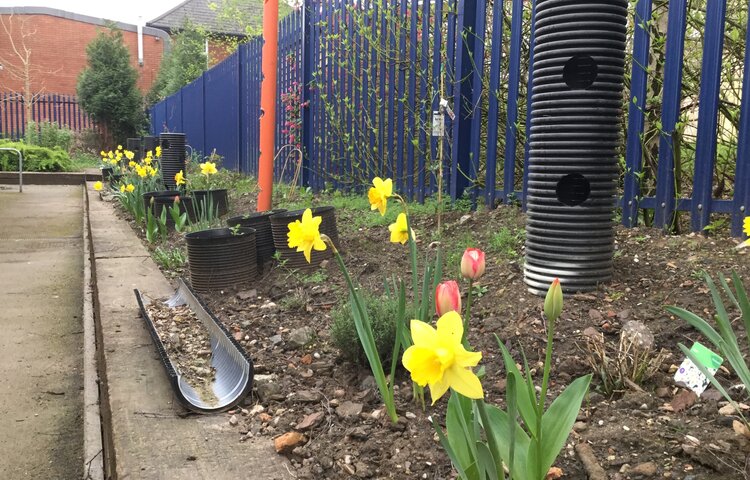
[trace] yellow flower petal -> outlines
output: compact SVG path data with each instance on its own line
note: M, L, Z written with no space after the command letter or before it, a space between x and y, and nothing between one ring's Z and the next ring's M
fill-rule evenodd
M402 362L405 368L410 371L412 380L422 387L436 382L441 378L443 373L441 364L434 351L430 348L417 345L412 345L403 353Z
M390 238L391 243L398 243L405 244L409 238L407 226L407 218L405 213L400 213L397 218L395 223L389 225L389 229L391 233Z
M98 181L93 184L93 187L95 191L99 191L102 190L103 186L103 183L100 181Z
M460 315L452 310L447 312L438 319L437 324L437 337L443 342L455 345L460 345L463 335L463 322Z
M464 368L477 366L482 357L481 352L470 352L466 350L461 344L454 353L455 363L457 365Z
M434 382L429 385L430 389L431 403L433 405L445 394L451 385L448 376L443 375L438 381Z
M438 333L432 326L425 322L418 320L411 320L410 325L412 340L414 345L430 345L435 344L438 340Z
M469 398L475 399L479 399L483 398L483 390L481 382L475 374L471 370L454 365L446 371L444 376L446 380L455 391Z
M745 235L750 236L750 216L746 216L743 223L743 228Z

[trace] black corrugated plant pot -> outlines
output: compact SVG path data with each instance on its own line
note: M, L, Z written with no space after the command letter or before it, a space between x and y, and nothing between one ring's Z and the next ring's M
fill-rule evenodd
M307 269L317 268L323 261L332 257L332 253L330 247L323 251L312 250L311 255L311 263L307 262L302 252L297 252L295 248L288 248L288 224L301 219L305 209L273 214L270 218L275 248L280 255L281 261L290 268ZM329 206L312 208L312 216L321 216L322 220L319 229L321 234L326 234L339 249L339 244L335 213L335 207Z
M123 177L123 175L118 173L112 173L109 177L109 183L112 188L118 188L119 185Z
M235 229L225 228L212 229L189 233L185 235L187 246L191 284L196 291L203 292L220 290L251 282L257 276L256 259L255 230L250 228L240 228Z
M272 259L276 251L274 244L270 218L273 215L286 212L286 209L276 209L263 212L255 212L247 215L232 217L226 220L227 226L231 228L237 225L252 228L256 230L256 240L257 262L259 267L262 267L264 263Z
M191 193L194 201L194 205L196 209L202 208L204 204L207 204L209 197L212 207L218 210L218 215L221 216L225 215L228 211L228 193L227 189L213 189L209 190L193 190Z
M101 171L102 179L103 182L108 182L110 181L110 177L113 175L114 171L113 167L101 167Z
M156 217L160 216L163 209L167 208L167 228L174 228L174 221L171 216L169 210L173 206L175 199L179 197L179 203L178 203L180 214L187 213L190 220L195 220L195 217L192 198L186 195L181 194L181 192L173 190L162 191L148 192L143 194L143 199L146 210L152 206L153 208L153 213Z

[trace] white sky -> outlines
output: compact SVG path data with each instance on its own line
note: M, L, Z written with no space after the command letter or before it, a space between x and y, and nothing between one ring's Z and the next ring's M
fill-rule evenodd
M139 24L139 16L143 17L140 23L144 24L164 13L184 0L0 0L0 7L10 7L37 6L54 8L95 17L135 24Z

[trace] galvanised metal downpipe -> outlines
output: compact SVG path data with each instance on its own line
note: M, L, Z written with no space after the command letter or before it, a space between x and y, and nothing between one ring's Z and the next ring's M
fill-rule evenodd
M592 291L600 283L610 280L613 272L614 235L614 217L619 171L617 156L621 141L620 130L628 0L536 0L534 68L532 80L530 146L528 171L525 281L531 294L544 295L554 278L559 278L565 292Z
M180 171L186 173L186 137L184 133L162 133L158 136L161 148L161 152L160 167L162 171L162 178L165 186L170 190L176 189L177 185L174 177Z

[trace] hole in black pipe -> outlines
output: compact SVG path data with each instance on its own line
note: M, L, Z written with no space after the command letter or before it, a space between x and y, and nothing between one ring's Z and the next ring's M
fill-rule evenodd
M587 200L590 194L590 182L582 175L577 173L574 173L563 176L557 184L556 189L557 199L563 204L569 206L576 206L581 204Z
M565 63L563 71L563 79L570 88L577 89L585 89L592 85L596 79L598 73L598 69L596 63L593 58L587 55L575 55Z

